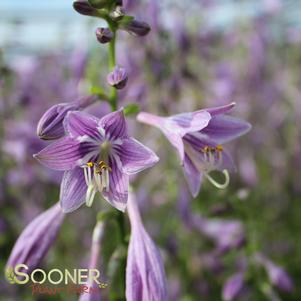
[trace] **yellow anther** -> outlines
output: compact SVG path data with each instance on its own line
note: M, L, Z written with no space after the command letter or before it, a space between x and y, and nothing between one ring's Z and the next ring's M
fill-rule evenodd
M215 149L220 152L224 151L223 150L223 146L221 145L217 145Z
M93 162L88 162L87 165L89 167L93 167Z
M99 161L97 164L96 169L95 167L95 172L99 174L103 173L102 172L102 170L107 170L111 172L111 168L103 161Z

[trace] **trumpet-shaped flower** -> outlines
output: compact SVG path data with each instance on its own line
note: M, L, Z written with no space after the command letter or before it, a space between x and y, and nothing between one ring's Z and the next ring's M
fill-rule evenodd
M145 229L142 223L135 197L131 192L130 194L128 208L128 212L131 225L131 236L129 244L126 273L126 299L130 301L167 301L166 279L162 260L159 251Z
M163 117L143 112L139 113L137 117L138 121L158 127L164 134L173 146L177 149L191 193L195 197L199 192L202 180L204 176L215 186L222 189L228 186L229 182L229 175L228 170L232 169L233 165L231 157L224 149L223 144L236 138L248 132L251 127L249 123L236 118L224 115L234 107L235 103L229 105L201 110L193 112L179 114L168 117ZM222 171L225 177L225 182L221 184L216 181L210 174L214 170Z
M64 212L70 212L78 208L85 202L89 206L91 206L96 193L100 192L105 199L115 207L121 211L125 210L128 194L129 175L136 173L155 164L159 159L152 151L133 138L128 135L126 122L124 116L123 111L120 110L109 114L100 119L86 113L75 111L69 112L64 120L64 125L66 136L49 145L34 156L43 164L52 169L65 171L61 185L60 198L61 206Z
M19 237L14 246L6 265L7 268L14 268L18 264L25 264L29 267L29 272L36 268L44 257L52 245L56 238L57 234L64 219L64 214L60 208L59 204L55 204L55 205L35 218L31 223L29 223Z

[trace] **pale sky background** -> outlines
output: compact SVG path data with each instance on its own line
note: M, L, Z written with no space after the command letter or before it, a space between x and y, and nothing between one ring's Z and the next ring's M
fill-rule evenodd
M81 43L86 43L89 39L93 38L94 33L87 27L89 22L93 22L92 18L88 18L80 15L73 10L72 5L73 0L0 0L0 47L13 48L12 51L18 51L18 47L24 49L41 51L53 48L74 45ZM208 19L212 26L222 28L226 26L230 26L239 18L247 18L261 13L269 9L276 10L282 7L283 9L278 17L284 25L301 27L301 0L243 0L239 1L223 0L216 0L217 6L209 12ZM159 0L160 4L168 3L172 4L173 0ZM13 25L17 21L22 21L22 25ZM182 5L187 5L190 0L185 0ZM95 21L99 25L101 21Z

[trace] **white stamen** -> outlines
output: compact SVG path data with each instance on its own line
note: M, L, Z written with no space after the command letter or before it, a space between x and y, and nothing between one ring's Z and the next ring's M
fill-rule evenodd
M230 181L230 177L228 172L226 169L222 170L223 176L224 174L225 179L224 183L219 183L210 176L210 172L216 170L220 170L218 169L222 166L223 160L222 152L220 150L214 149L208 149L204 150L204 162L202 162L199 158L199 153L194 149L187 143L185 143L185 151L199 172L203 173L204 175L209 181L212 184L216 187L220 189L224 189L228 186Z
M106 178L106 192L110 191L109 190L109 173L108 169L105 170Z
M88 162L88 163L82 166L84 174L85 181L87 186L86 199L86 205L90 207L93 203L94 198L97 191L101 192L105 191L103 190L105 189L107 193L109 190L109 171L111 171L110 167L107 166L104 162L105 161L101 161L98 163Z

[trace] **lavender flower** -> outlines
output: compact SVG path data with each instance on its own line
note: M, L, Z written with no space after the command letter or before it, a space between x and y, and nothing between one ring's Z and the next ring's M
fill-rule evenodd
M114 36L113 32L108 28L97 28L95 33L96 35L97 40L102 44L104 44L110 42Z
M68 112L74 110L78 110L87 106L91 104L96 100L97 96L89 96L87 97L83 97L76 101L71 103L61 103L53 106L46 111L41 118L38 123L37 128L37 134L41 139L46 140L52 140L57 139L62 137L65 133L63 125L63 121Z
M224 106L206 109L188 113L183 113L168 117L162 117L143 112L139 113L137 119L142 122L152 125L159 128L170 142L178 151L184 171L185 176L192 194L195 198L199 192L203 176L205 176L212 184L221 189L226 188L229 183L229 178L228 169L233 169L233 163L230 155L226 152L221 144L232 140L248 132L251 127L249 123L236 118L223 115L234 107L235 103ZM225 182L220 184L210 176L210 172L214 170L218 170L222 171L225 177Z
M128 211L132 231L129 245L126 272L126 299L130 301L167 301L166 280L162 259L158 250L146 231L142 223L135 197L131 192L129 198Z
M100 119L86 113L74 111L67 114L64 121L64 127L67 135L48 146L34 156L43 164L52 169L65 171L61 185L60 198L61 205L64 212L70 212L76 209L86 202L87 206L91 206L96 192L99 191L106 200L119 210L125 211L128 194L129 175L134 174L147 168L155 164L159 159L152 151L128 135L126 122L124 116L123 111L121 110L109 114Z
M264 267L272 284L276 287L283 291L287 292L291 292L293 290L294 286L292 280L285 270L281 267L277 265L263 255L261 254L256 254L255 257L255 261L256 261Z
M7 268L14 268L18 264L26 264L29 268L28 272L29 272L36 268L44 257L56 238L56 237L64 218L64 214L61 209L58 203L38 216L29 224L26 227L19 237L14 246L6 265Z
M127 83L128 77L126 70L124 68L116 66L112 72L108 74L107 79L107 81L109 84L117 89L123 89Z
M244 276L245 278L244 272L238 272L230 277L226 282L224 285L222 293L222 296L223 300L227 301L231 301L235 299L237 297L244 287Z

